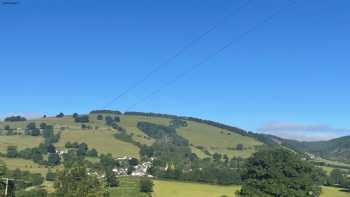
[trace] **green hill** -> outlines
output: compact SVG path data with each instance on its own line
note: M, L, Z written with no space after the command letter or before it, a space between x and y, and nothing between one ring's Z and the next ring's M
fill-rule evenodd
M307 152L320 156L315 162L323 162L330 165L320 165L330 171L336 167L342 165L344 169L350 169L349 165L337 161L349 161L350 137L345 137L323 142L301 142L284 139L274 136L251 133L238 128L211 121L190 117L186 117L162 114L134 112L121 113L117 111L94 111L86 115L78 115L58 117L48 117L31 120L8 122L0 121L0 160L4 161L11 170L19 169L41 174L45 176L49 169L48 165L39 164L22 157L12 158L5 157L9 146L16 146L18 151L38 147L46 140L43 128L37 135L27 134L31 130L26 128L35 122L35 128L40 128L44 123L53 127L53 134L59 136L58 140L53 143L57 150L66 152L68 143L86 143L89 150L96 149L99 154L105 154L110 153L113 158L127 156L138 158L144 149L160 142L173 143L184 143L189 153L195 153L199 158L214 157L219 154L226 155L230 158L236 157L247 158L263 146L282 146L300 152ZM223 195L232 196L239 186L223 186L155 180L155 196L186 196ZM137 190L138 179L130 178L121 178L121 186L111 191L112 196L145 196ZM329 196L333 193L343 196L336 188L325 188L324 196ZM99 162L100 158L87 156L86 160L93 162ZM52 169L53 171L64 168L62 164L57 163ZM49 190L52 191L52 185L48 184ZM48 153L43 159L48 161ZM238 162L239 167L239 159L232 159ZM175 167L169 164L170 168ZM236 169L236 166L229 169ZM175 151L174 157L177 156Z
M55 145L57 149L62 150L67 142L73 142L86 143L90 148L94 148L100 153L110 153L116 157L128 155L129 156L138 157L139 148L133 143L114 137L116 130L107 125L104 120L98 120L96 116L101 115L104 117L109 116L118 116L120 119L119 125L126 130L126 133L131 136L132 140L137 143L146 145L150 145L156 140L141 131L137 126L137 122L146 122L169 126L170 122L175 118L183 118L187 123L186 127L177 128L177 133L181 136L189 141L192 151L197 154L200 158L208 157L215 153L227 154L230 157L241 157L246 158L256 151L257 147L264 144L250 135L249 136L242 130L217 123L204 121L199 119L166 115L142 113L135 113L135 112L123 114L119 113L113 113L109 111L96 111L89 114L90 121L87 123L75 123L73 116L66 116L62 118L53 117L31 120L15 122L0 122L0 131L2 135L0 139L0 152L5 153L8 146L16 146L20 150L38 146L43 140L43 138L24 135L26 126L33 121L38 127L42 122L54 126L55 133L61 132L61 137L58 143ZM5 135L6 131L4 130L5 126L9 127L21 135ZM242 149L237 150L237 144L242 144ZM82 129L83 124L89 129Z
M225 154L229 157L238 157L247 158L256 151L259 146L264 145L281 145L299 152L308 152L325 159L346 162L350 162L350 136L335 139L327 141L313 142L301 142L293 140L283 139L276 136L257 134L245 131L241 129L212 121L204 120L196 118L154 113L132 112L121 113L117 111L103 110L97 110L89 113L89 123L76 123L72 116L42 118L33 120L9 122L0 122L0 153L5 153L8 146L16 146L20 150L28 148L36 147L43 142L43 138L24 135L26 126L33 121L38 127L42 122L54 126L55 133L61 132L61 137L59 141L55 146L60 150L65 150L64 145L68 142L86 143L90 148L94 148L100 153L111 153L114 157L127 156L139 157L139 149L138 145L150 145L154 143L155 139L141 131L136 125L140 122L147 122L165 126L169 126L172 120L182 120L186 122L186 126L176 128L177 134L189 141L192 152L201 158L209 157L215 153ZM130 139L115 137L116 129L106 124L104 119L108 116L115 117L119 117L120 121L118 125L123 128ZM6 127L8 127L13 131L21 135L7 135ZM103 116L102 120L98 120L98 116ZM81 125L85 125L88 129L83 129ZM242 146L238 149L238 145Z
M316 156L316 157L320 157L328 160L346 162L344 163L349 163L350 161L350 136L347 136L334 139L326 141L304 142L293 140L279 138L275 136L269 136L269 137L282 145L290 148L299 152L305 152L310 153Z

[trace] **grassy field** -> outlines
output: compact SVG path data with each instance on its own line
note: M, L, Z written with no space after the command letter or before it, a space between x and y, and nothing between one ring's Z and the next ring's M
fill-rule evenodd
M212 154L216 152L226 154L230 157L234 157L233 156L246 158L256 151L255 150L254 146L261 145L263 144L251 137L247 137L208 125L190 121L188 121L188 126L178 130L179 134L189 140L192 145L197 146L202 146L206 148ZM232 148L236 148L237 144L243 144L245 148L243 151L232 150Z
M17 158L4 158L0 157L0 160L5 162L7 166L10 170L14 170L18 168L19 169L23 171L28 171L32 173L39 173L43 175L45 177L49 169L44 166L39 165L35 163L30 160L26 160ZM60 166L52 169L52 171L56 171L58 169L62 167Z
M94 148L100 153L111 153L113 156L118 157L127 155L132 156L138 158L139 156L138 151L139 153L139 148L132 144L121 141L117 139L113 136L113 131L105 130L77 130L73 131L64 131L60 139L56 146L59 149L64 149L64 146L68 141L73 142L77 142L81 143L84 142L88 144L89 148Z
M320 197L348 197L350 196L350 192L347 192L339 188L331 187L322 187L322 193Z
M219 197L225 195L229 197L235 197L235 192L239 190L241 186L223 186L204 184L169 181L154 180L154 192L152 193L152 197ZM138 178L130 177L120 177L120 186L115 188L110 188L110 197L150 197L143 193L139 192ZM343 190L339 188L331 187L322 187L322 193L320 197L349 197L350 193ZM43 187L47 189L50 193L54 191L53 182L44 181Z
M38 146L42 141L43 143L43 138L41 137L36 137L21 135L17 135L15 136L0 136L0 152L5 153L6 153L8 145L9 146L17 146L18 150L24 149L26 148L30 148Z
M154 192L152 193L152 197L219 197L222 195L226 195L230 197L234 196L235 191L239 190L240 186L218 186L212 185L191 183L187 183L171 181L166 181L154 180ZM123 177L119 178L120 182L120 186L116 188L110 189L111 197L147 197L147 195L139 192L138 182L139 178L133 178Z
M204 184L190 183L177 182L169 181L161 181L157 180L153 182L155 183L154 192L152 195L154 197L180 197L178 196L185 197L219 197L223 195L225 195L229 197L233 197L235 196L235 192L239 190L241 188L238 186L221 186Z

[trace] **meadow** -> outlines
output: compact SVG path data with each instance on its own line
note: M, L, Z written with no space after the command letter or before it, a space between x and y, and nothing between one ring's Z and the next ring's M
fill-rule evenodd
M344 190L344 189L333 187L322 187L322 193L320 197L348 197L350 196L350 192Z
M7 147L10 146L17 146L19 150L20 149L30 148L37 147L42 141L43 143L43 138L41 137L35 137L24 135L16 135L14 136L0 136L0 152L2 153L6 153L7 151Z
M154 180L154 192L152 193L152 197L219 197L225 195L229 197L235 197L235 192L239 190L241 186L222 186L205 184L195 183L182 182L159 180ZM147 195L142 193L138 191L138 178L120 177L120 187L110 189L111 197L147 197ZM340 188L330 187L322 187L322 193L320 197L349 197L350 193L344 191Z
M94 148L100 153L106 154L111 153L114 157L131 156L138 158L139 156L139 148L132 144L116 139L113 135L113 130L104 130L100 129L98 130L81 130L67 131L63 132L59 141L56 145L57 148L63 150L64 146L67 142L75 142L84 143L88 144L89 148Z
M241 186L222 186L205 184L193 183L189 183L170 181L165 181L158 180L154 181L155 185L153 194L151 195L154 197L180 197L178 196L185 197L218 197L223 196L225 195L229 197L233 197L235 196L235 192L239 190Z
M45 177L48 171L48 168L44 166L40 165L37 164L30 160L28 160L17 158L6 158L0 157L0 161L1 161L5 162L6 166L11 170L19 169L23 171L28 171L34 173L39 173L43 176ZM58 166L50 169L52 169L52 171L55 171L62 168L62 166Z

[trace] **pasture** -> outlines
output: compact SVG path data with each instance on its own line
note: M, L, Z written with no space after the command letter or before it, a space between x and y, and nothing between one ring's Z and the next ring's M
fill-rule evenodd
M94 148L100 153L105 153L103 154L111 153L115 157L120 157L128 155L137 158L139 157L139 148L132 144L116 139L113 135L114 132L111 130L105 130L99 129L101 130L81 130L67 131L63 132L60 141L55 145L59 149L64 149L65 144L70 141L71 142L77 142L81 143L83 142L87 144L89 148Z

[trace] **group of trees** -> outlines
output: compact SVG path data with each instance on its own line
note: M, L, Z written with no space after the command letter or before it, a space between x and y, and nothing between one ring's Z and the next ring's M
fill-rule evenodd
M117 115L121 115L122 113L120 111L108 110L94 110L89 113L91 114L104 114Z
M12 158L21 158L30 160L41 165L50 165L52 166L60 164L60 157L56 151L56 147L52 144L58 142L60 137L60 133L56 134L54 132L53 126L42 123L38 129L35 123L29 123L26 127L26 133L33 136L41 135L44 139L44 143L40 143L38 147L28 148L18 151L16 146L7 146L7 152L5 156ZM48 154L48 159L44 161L44 155Z
M63 118L65 116L62 112L57 115L56 114L56 118Z
M43 183L44 179L40 174L32 173L18 169L12 171L8 169L4 162L0 161L0 196L2 196L5 192L6 184L7 188L8 196L26 197L35 196L42 197L46 197L48 193L44 190L39 189L35 189L30 191L25 190L26 188L40 185ZM4 179L1 178L8 178L10 182L8 182Z
M14 135L21 135L22 133L17 131L17 129L12 128L8 125L5 125L3 129L2 129L4 131L1 131L1 129L0 130L0 135L5 135L9 136Z
M69 165L64 165L64 169L55 174L56 178L54 184L55 191L52 195L56 197L74 197L79 196L83 197L92 196L101 197L105 197L109 196L109 187L117 187L120 183L112 173L106 172L104 180L91 172L90 174L88 169L92 167L82 160L76 160ZM139 192L149 193L153 192L153 188L154 184L153 181L147 178L142 178L139 182ZM101 155L101 160L100 164L94 164L97 165L101 165L105 168L110 169L112 166L117 165L110 155Z
M98 153L96 149L95 148L89 149L88 145L85 143L72 142L68 142L65 144L65 148L70 149L75 149L77 153L78 156L84 156L93 157L97 157L98 155Z
M245 160L238 158L233 158L229 159L226 155L223 159L220 154L214 154L213 158L199 159L195 154L191 154L188 158L184 158L177 160L171 160L172 163L164 161L163 159L155 159L152 167L149 172L154 176L168 179L172 179L184 181L189 181L207 183L224 185L237 184L235 185L241 184L241 168L243 167Z
M174 126L165 126L147 122L138 122L137 127L146 134L156 139L156 142L150 146L140 146L140 155L144 158L155 158L153 165L149 172L156 177L179 180L201 182L226 185L231 184L239 184L241 181L239 168L241 159L232 158L231 160L225 155L223 156L217 153L213 155L213 159L209 158L201 160L196 155L192 153L188 141L181 136L178 135Z
M11 117L7 117L3 120L6 122L13 122L24 121L28 120L24 117L20 116L9 116Z
M324 181L325 174L320 169L315 167L307 161L303 161L297 154L284 149L271 149L267 150L262 150L256 153L250 158L248 160L242 176L243 184L241 189L237 194L238 196L243 197L245 196L250 197L264 197L287 196L319 196L321 191L321 186Z
M53 143L57 143L59 141L61 134L59 131L56 135L54 132L54 127L52 125L48 125L45 123L41 123L40 126L41 132L42 130L42 135L44 139L44 143L48 146Z
M345 188L349 188L350 190L350 180L347 176L349 173L349 171L347 171L339 169L333 169L327 179L326 185L342 187Z
M88 173L87 168L85 163L78 160L69 165L65 165L64 170L58 172L56 180L54 184L55 192L53 195L57 197L75 197L79 196L83 197L92 196L100 197L104 196L108 196L108 189L106 184L95 175Z
M188 123L184 120L176 118L174 119L172 119L169 124L169 127L177 129L183 127L187 127L188 125Z
M118 116L113 116L115 117L109 116L105 116L105 121L106 125L113 127L115 126L113 125L118 125L116 124L120 122L120 117ZM100 115L100 116L104 117L101 115Z
M25 134L28 135L35 136L39 136L40 134L40 129L35 126L37 125L33 122L32 122L28 124L27 125L25 130Z
M181 147L181 146L185 147L189 146L189 141L181 136L177 135L176 129L172 127L146 122L141 121L137 123L137 127L143 132L149 136L157 140L157 144L162 143L165 145L169 145L173 144L173 145Z
M32 148L28 148L18 151L16 146L8 146L7 148L7 152L5 156L11 158L21 158L30 160L41 165L52 165L50 166L59 165L60 163L60 157L55 148L52 144L46 145L42 143L37 147ZM48 161L44 160L44 155L47 154L48 156Z
M77 116L73 115L74 121L77 123L87 123L91 120L89 120L89 116L87 115L75 115Z

